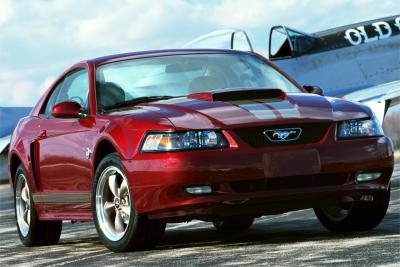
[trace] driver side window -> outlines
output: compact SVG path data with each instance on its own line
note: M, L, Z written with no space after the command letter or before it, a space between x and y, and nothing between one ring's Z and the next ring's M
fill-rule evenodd
M83 113L88 113L89 104L88 103L89 88L88 75L86 69L82 69L67 75L65 78L61 88L53 105L63 102L68 101L73 101L79 103L82 107Z
M46 104L44 108L41 113L43 115L47 118L50 118L51 116L51 112L58 94L62 87L63 81L59 82L55 89L53 91L48 99Z
M83 113L87 114L89 106L88 105L88 96L89 92L88 81L88 72L84 69L80 69L69 74L61 80L51 94L41 112L46 118L51 118L51 111L54 106L59 103L66 101L74 101L78 103L82 106Z

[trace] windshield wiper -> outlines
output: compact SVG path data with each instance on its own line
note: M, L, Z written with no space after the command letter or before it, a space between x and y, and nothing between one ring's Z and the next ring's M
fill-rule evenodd
M135 105L142 103L152 102L154 101L168 99L179 97L180 96L147 96L143 97L140 97L132 99L127 101L119 102L111 106L107 107L104 108L104 111L108 111L124 107Z

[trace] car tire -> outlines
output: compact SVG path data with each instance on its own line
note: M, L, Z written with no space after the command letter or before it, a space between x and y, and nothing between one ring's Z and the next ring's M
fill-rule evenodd
M362 201L356 201L351 204L344 210L340 205L323 208L315 208L314 211L321 224L329 230L335 232L345 232L368 231L380 224L386 214L390 199L390 185L388 190L374 195L374 199L370 202Z
M122 162L117 153L111 153L102 159L97 168L95 174L95 179L93 184L92 199L92 206L94 222L101 241L106 247L115 252L121 252L133 250L141 250L153 248L161 239L165 231L166 223L162 221L148 219L147 216L137 214L132 196L129 189L128 182Z
M254 217L241 216L239 217L235 217L225 218L221 220L219 220L213 221L213 224L217 231L222 232L230 232L249 229L248 228L253 224L254 220Z
M28 182L26 174L21 165L17 169L14 182L14 206L16 223L19 236L22 243L26 246L40 246L53 245L57 244L60 238L62 230L62 221L40 221L36 212L35 205L33 201L32 192Z

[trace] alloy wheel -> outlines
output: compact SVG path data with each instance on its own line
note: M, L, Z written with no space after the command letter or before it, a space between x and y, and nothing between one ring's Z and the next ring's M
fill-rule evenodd
M115 166L109 166L100 175L96 191L96 213L99 224L103 232L108 239L112 241L118 241L123 237L128 228L130 219L131 207L131 202L127 179L121 170Z
M16 213L17 221L21 235L25 237L28 235L31 219L30 192L25 175L21 174L17 177L16 192L16 203L15 201L16 209Z

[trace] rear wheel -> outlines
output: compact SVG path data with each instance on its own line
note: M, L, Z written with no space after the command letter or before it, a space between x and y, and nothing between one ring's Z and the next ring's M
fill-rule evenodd
M380 224L386 214L390 199L390 188L386 191L374 195L374 200L369 202L361 201L356 201L347 205L347 207L339 204L333 206L321 208L315 208L314 210L317 217L323 226L332 231L337 232L362 231L370 230Z
M220 232L229 232L248 229L253 223L254 221L254 217L241 216L239 217L231 217L220 220L213 221L213 224L216 229Z
M115 152L107 156L100 162L95 175L96 179L94 184L92 203L95 225L101 240L106 247L116 252L120 252L137 249L148 249L156 245L163 235L165 231L166 226L165 222L150 220L145 216L137 214L130 192L128 181L121 160Z
M58 243L62 229L62 221L39 221L35 208L30 188L23 168L19 166L16 172L15 181L15 210L18 233L22 243L26 246L51 245Z

